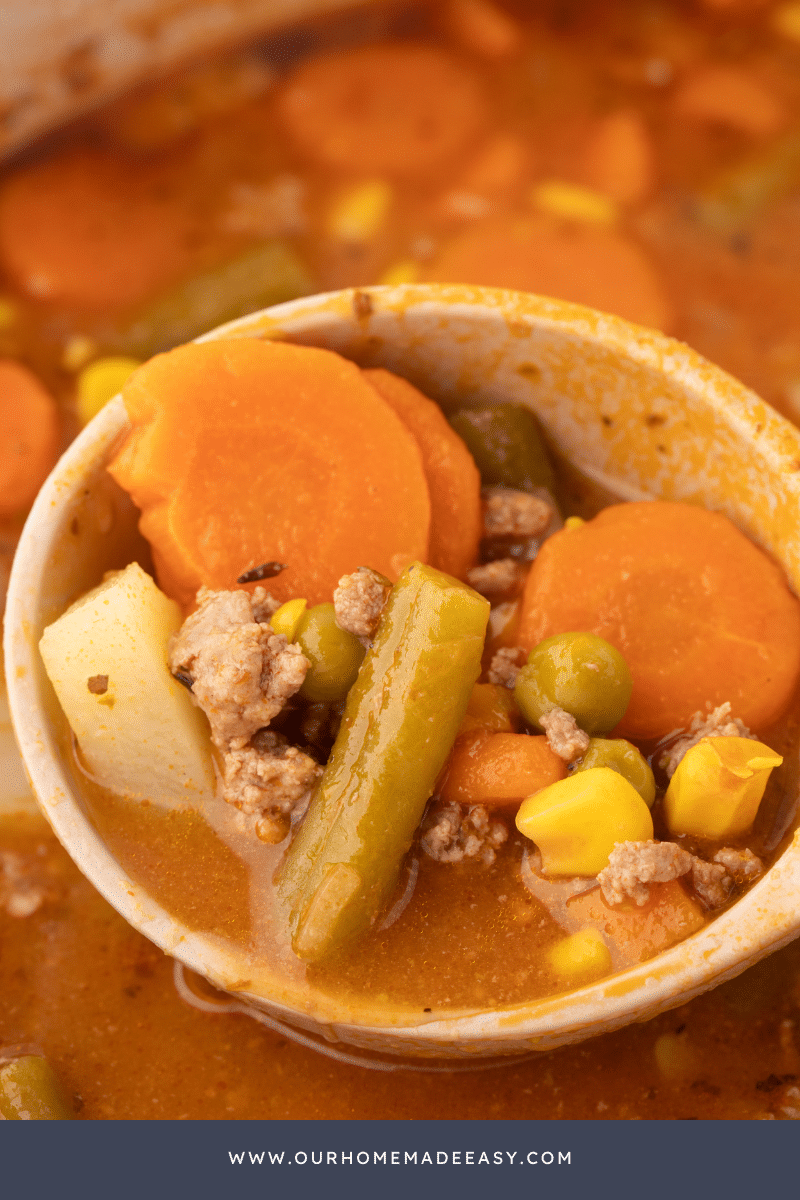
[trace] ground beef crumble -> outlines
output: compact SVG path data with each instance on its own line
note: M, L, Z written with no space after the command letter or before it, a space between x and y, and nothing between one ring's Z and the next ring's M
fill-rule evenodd
M374 635L391 586L381 575L367 567L359 567L356 572L341 577L333 594L336 624L343 630L352 633L363 641L369 641Z
M323 769L316 762L281 735L268 730L262 730L253 737L250 745L229 751L224 757L224 799L235 806L247 816L255 817L255 831L261 839L268 842L280 842L288 831L290 815L303 814Z
M526 538L541 537L550 525L553 515L553 506L539 496L506 488L483 488L482 495L484 503L484 538Z
M491 819L486 808L481 805L466 807L454 802L442 802L433 805L423 823L421 845L426 854L436 861L451 863L460 862L467 858L476 858L489 866L495 861L496 850L505 843L508 837L508 830L503 822Z
M540 718L539 723L545 732L549 746L558 757L569 764L584 755L588 749L590 740L589 735L579 728L573 715L559 708L555 708Z
M250 595L251 605L254 621L261 623L268 622L281 605L280 601L276 599L262 586L257 586Z
M609 865L597 874L604 898L610 905L619 904L629 897L640 907L649 900L649 889L647 885L651 882L667 882L687 873L691 869L693 856L687 851L673 843L652 841L642 842L628 841L616 844L609 858Z
M736 883L754 878L763 868L760 860L748 850L722 848L709 863L672 842L658 842L652 841L617 843L609 858L609 864L597 875L604 898L610 905L619 904L630 897L639 907L649 900L649 882L666 882L689 874L692 888L708 909L719 908L727 902Z
M253 599L246 591L212 591L204 588L197 593L198 610L189 616L170 643L169 666L172 672L192 681L192 696L209 718L213 742L224 752L245 746L252 735L271 721L303 683L309 664L297 645L288 645L285 636L276 634L265 621L256 619L268 611L271 599L263 589L256 589Z
M724 847L713 856L713 862L722 864L737 884L751 883L763 873L764 867L762 860L747 848L739 849Z
M32 863L22 855L10 850L0 850L0 909L4 909L8 916L18 920L33 916L46 902L61 899L61 889L54 876L52 864L42 861L40 848L39 853Z
M488 682L513 689L520 669L524 665L527 658L527 651L521 647L505 647L496 651L492 658L487 674Z
M727 872L723 864L716 862L707 862L692 855L691 872L691 885L697 895L708 909L712 910L720 907L726 903L730 896L734 885L733 879Z
M507 557L474 566L467 571L466 580L472 588L488 598L508 594L517 590L527 574L527 566L513 558Z
M287 835L291 814L304 811L322 770L315 761L281 735L264 728L278 715L302 684L309 666L298 645L288 645L286 636L275 634L267 622L279 605L263 588L256 588L252 594L242 590L216 592L203 588L197 593L197 607L170 642L169 670L191 683L192 697L209 719L212 739L222 753L222 797L237 808L261 840L278 843Z
M659 764L671 778L685 754L704 737L742 737L755 739L755 735L737 718L731 717L731 702L726 702L711 711L704 713L696 712L691 719L688 729L670 745L659 760Z

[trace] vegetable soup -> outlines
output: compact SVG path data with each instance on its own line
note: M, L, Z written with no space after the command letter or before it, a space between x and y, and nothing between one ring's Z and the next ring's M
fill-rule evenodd
M397 375L360 368L326 349L224 337L157 356L135 372L122 392L132 426L107 468L139 505L158 584L135 563L109 576L46 628L40 644L45 666L77 740L78 760L103 789L91 803L106 840L133 876L161 899L160 866L142 877L129 847L149 843L155 862L171 861L169 901L207 875L206 862L233 856L244 893L213 887L189 927L239 926L245 972L268 967L294 984L411 1016L516 1003L564 990L649 958L699 929L761 874L782 842L797 794L792 720L784 720L800 674L800 607L777 566L721 514L665 501L610 505L589 520L559 506L560 487L531 413L506 404L454 411L452 422L467 429L492 485L486 488L465 443L432 402ZM502 439L504 421L527 436Z
M800 396L800 336L794 306L800 21L793 4L521 5L459 0L386 6L368 19L334 18L255 44L119 100L19 156L0 183L0 397L5 415L0 505L6 562L34 493L65 442L122 386L136 433L112 467L141 509L159 591L141 570L107 580L99 597L147 610L142 641L86 668L77 650L81 718L65 700L84 768L108 787L86 784L93 820L126 869L185 923L275 960L293 981L425 1014L497 1006L565 990L646 959L701 927L760 875L782 849L797 793L798 606L775 565L720 515L663 503L619 505L547 452L528 413L508 406L443 413L399 376L357 368L324 352L242 341L187 348L138 364L222 321L266 304L333 287L432 280L507 286L582 302L682 337L793 416ZM345 1094L352 1068L320 1065L242 1019L184 1010L150 947L94 898L35 819L3 818L0 848L9 981L0 1042L49 1055L88 1116L351 1116L362 1112ZM587 1098L570 1087L558 1116L795 1116L797 955L791 947L729 986L649 1026L501 1071L497 1084L436 1082L437 1116L552 1116L555 1091L577 1061L614 1082ZM176 715L195 754L184 775L202 806L143 782L91 734L99 711L128 745L118 681L126 659L174 634L168 670L162 654L163 713ZM138 1020L147 1038L223 1055L225 1088L198 1062L183 1091L172 1092L176 1066L151 1066L136 1089L117 1088L64 991L70 944L85 937L101 957L85 971L108 1047ZM264 1100L239 1052L249 1038L262 1071L303 1063L291 1095ZM433 1115L423 1088L404 1078L396 1098L374 1085L370 1115ZM258 645L257 696L231 698L230 642ZM351 806L345 774L361 780L362 819L378 830L343 859L340 848L358 840L336 814ZM395 767L371 748L369 711L384 712L398 753ZM706 1025L723 1037L719 1067L697 1045ZM29 979L29 936L54 947ZM758 1067L740 1046L743 1025L758 1030ZM91 594L63 634L77 647ZM704 595L674 588L674 576L703 577ZM227 464L208 497L204 463ZM248 425L232 430L225 406L245 408ZM261 422L273 439L270 458L251 434ZM706 801L710 775L722 800L712 821ZM436 737L421 739L419 722L437 713Z

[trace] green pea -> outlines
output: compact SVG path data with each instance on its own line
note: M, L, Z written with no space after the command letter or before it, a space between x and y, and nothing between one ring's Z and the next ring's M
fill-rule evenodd
M341 699L346 695L356 678L365 653L364 647L354 635L339 628L335 620L334 603L327 602L313 607L305 612L297 629L296 639L311 665L299 693L310 701L321 703L331 703Z
M539 726L541 716L556 707L572 714L581 728L591 735L611 731L623 717L631 697L632 683L630 672L622 655L604 639L587 632L568 632L545 639L529 654L528 664L520 670L515 687L515 697L524 717L530 724Z
M543 487L555 492L555 482L552 465L542 439L536 418L528 409L508 403L501 403L489 407L457 410L449 419L451 426L463 439L476 463L484 486L499 486L525 491Z
M6 1120L74 1120L74 1113L55 1074L46 1059L37 1055L24 1055L0 1065L0 1113Z
M650 809L655 800L655 782L653 772L647 761L633 744L624 739L614 739L592 738L586 753L573 770L577 772L599 767L607 767L622 775L639 793Z

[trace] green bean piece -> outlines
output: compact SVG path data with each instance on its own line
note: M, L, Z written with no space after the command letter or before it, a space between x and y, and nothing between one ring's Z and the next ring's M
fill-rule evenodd
M181 283L142 309L128 327L112 335L110 339L116 348L143 359L189 341L211 328L256 310L308 294L314 290L308 271L290 244L277 239L251 248L239 256Z
M541 728L541 717L556 707L573 715L581 728L591 735L610 731L623 717L631 697L632 681L628 666L619 651L597 635L584 632L568 632L545 639L530 653L527 664L519 672L514 690L517 703L526 721Z
M39 1055L24 1055L0 1065L0 1113L6 1120L73 1120L75 1114L64 1093L62 1086L47 1060Z
M648 762L633 744L624 739L591 738L587 752L574 768L575 773L597 767L607 767L622 775L639 793L650 809L653 805L656 791L653 772Z
M466 444L478 468L484 486L499 486L525 491L543 487L555 492L555 480L552 465L542 439L537 419L529 409L507 403L499 403L488 407L460 409L450 416L449 422Z
M729 235L745 231L768 205L788 196L796 189L800 175L800 135L793 130L765 150L747 158L716 176L694 201L694 212L700 224L707 229L718 234Z
M387 904L426 804L458 730L479 672L489 608L488 602L464 584L428 566L416 562L406 570L391 591L372 646L347 699L340 730L321 781L297 837L290 848L275 880L296 954L309 962L324 958L370 925Z
M340 629L336 623L334 605L329 602L312 607L304 613L297 628L296 639L311 665L299 693L310 701L318 703L332 703L344 697L354 683L365 654L363 644L351 633Z

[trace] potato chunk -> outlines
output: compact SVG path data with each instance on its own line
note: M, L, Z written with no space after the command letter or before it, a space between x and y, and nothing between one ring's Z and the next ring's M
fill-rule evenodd
M185 688L171 676L167 664L168 640L181 624L180 608L159 590L150 577L135 562L82 597L44 631L39 647L51 682L78 741L83 761L99 782L110 790L169 808L190 804L194 807L214 796L215 782L208 727L202 712L194 706Z

